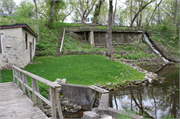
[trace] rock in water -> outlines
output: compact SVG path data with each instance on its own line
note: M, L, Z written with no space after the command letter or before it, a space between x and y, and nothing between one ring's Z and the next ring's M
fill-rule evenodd
M86 119L99 119L99 115L92 111L86 111L84 112L83 113L83 118Z
M101 115L101 119L112 119L112 116L108 115Z

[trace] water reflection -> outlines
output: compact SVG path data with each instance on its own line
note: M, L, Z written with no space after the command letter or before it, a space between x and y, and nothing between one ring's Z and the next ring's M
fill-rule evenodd
M177 111L178 113L179 101L179 90L178 92L179 86L179 69L174 65L167 65L162 68L156 72L159 76L161 76L165 77L165 83L157 85L158 86L151 86L135 88L131 88L121 89L110 94L110 103L111 107L121 110L134 110L139 113L139 114L144 115L149 118L154 118L159 119L163 117L168 115L177 118L178 116Z

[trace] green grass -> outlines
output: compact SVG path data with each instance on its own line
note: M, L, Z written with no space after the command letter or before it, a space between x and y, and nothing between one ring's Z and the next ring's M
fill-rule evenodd
M66 78L67 82L68 83L72 84L85 85L94 85L99 83L103 85L107 84L107 83L111 82L112 84L118 82L122 84L125 79L128 83L128 81L135 80L142 80L145 75L131 68L129 73L127 73L129 67L119 62L113 61L111 61L106 58L102 56L94 55L68 55L70 56L54 57L50 57L52 56L46 57L35 57L33 61L23 70L25 70L51 81L55 81L58 78L62 79ZM2 82L8 82L13 81L12 76L12 71L2 71ZM47 91L48 87L43 84L40 84L40 92L45 91ZM30 80L30 78L28 82L32 82Z
M87 85L93 85L98 83L102 84L106 84L110 82L114 83L118 81L114 78L111 77L114 77L119 76L120 79L123 78L123 74L122 76L121 73L125 73L127 69L127 66L121 63L114 61L110 61L102 56L94 55L72 55L72 56L52 57L37 57L33 60L33 64L28 65L25 69L26 70L38 75L49 80L54 81L58 78L62 79L66 78L68 83L74 84ZM130 68L131 76L126 76L126 80L136 80L134 79L141 80L144 76L144 74L140 73L135 70L131 69ZM121 84L123 80L119 80Z
M14 81L13 80L12 70L1 70L0 73L1 71L0 75L1 73L0 78L0 83L10 82Z

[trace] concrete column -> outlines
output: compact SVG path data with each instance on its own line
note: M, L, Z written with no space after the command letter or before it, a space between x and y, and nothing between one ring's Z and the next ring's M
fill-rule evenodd
M94 46L94 33L95 32L91 31L90 30L88 38L91 45Z

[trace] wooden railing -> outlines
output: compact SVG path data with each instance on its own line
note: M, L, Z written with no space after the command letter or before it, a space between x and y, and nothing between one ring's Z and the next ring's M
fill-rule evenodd
M28 97L33 101L33 105L36 106L37 104L36 95L39 99L39 102L41 110L44 111L43 104L42 105L42 100L50 106L51 106L52 119L57 119L57 110L59 115L60 119L63 119L62 111L61 106L59 101L59 97L56 88L58 88L61 86L57 84L43 78L26 71L23 70L15 66L13 66L13 81L15 84L17 79L17 86L18 88L22 88L23 94L26 95L26 89L27 87ZM49 86L50 86L50 100L47 99L40 94L37 81L39 81ZM27 76L31 77L31 79L32 87L31 87L28 85ZM32 96L31 94L32 92Z

